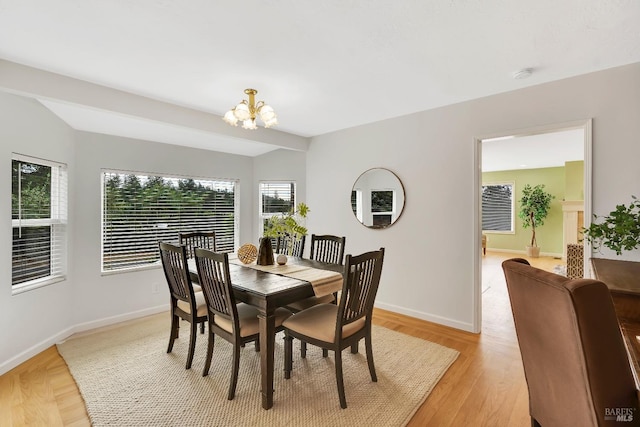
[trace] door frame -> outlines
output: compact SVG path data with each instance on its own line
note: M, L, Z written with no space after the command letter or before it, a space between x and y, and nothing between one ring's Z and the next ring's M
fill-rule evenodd
M528 136L582 128L584 137L584 227L590 227L592 216L592 118L588 119L579 120L501 132L474 137L473 141L474 147L474 163L476 167L474 178L474 192L473 199L474 207L473 220L474 276L473 280L472 305L473 309L472 318L472 331L480 334L482 327L482 250L481 245L482 233L481 210L482 162L482 140L511 136ZM590 277L590 270L587 262L588 256L591 252L591 246L588 241L584 241L584 277Z

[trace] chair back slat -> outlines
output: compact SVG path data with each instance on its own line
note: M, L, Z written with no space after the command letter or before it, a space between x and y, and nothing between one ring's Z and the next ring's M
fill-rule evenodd
M277 242L277 247L276 252L279 253L298 257L302 257L304 252L306 236L304 235L296 239L294 236L287 235L278 237Z
M235 324L237 321L237 309L231 283L229 268L228 253L216 253L207 249L197 248L194 254L200 283L209 311L216 316L220 316L231 320Z
M338 313L338 321L336 327L336 333L342 330L342 326L353 322L366 316L370 319L379 284L384 256L384 247L378 251L374 251L355 256L347 255L345 264L344 275L344 283Z
M342 236L342 237L330 235L317 235L313 234L311 240L310 259L328 263L343 265L346 237Z
M201 248L208 249L212 251L216 251L216 239L214 231L209 232L199 231L193 232L179 233L179 241L181 245L185 245L187 249L187 258L194 259L194 248Z
M170 294L175 298L183 301L190 302L195 300L193 289L187 265L186 248L183 246L178 246L167 243L160 242L159 246L163 268L169 288Z

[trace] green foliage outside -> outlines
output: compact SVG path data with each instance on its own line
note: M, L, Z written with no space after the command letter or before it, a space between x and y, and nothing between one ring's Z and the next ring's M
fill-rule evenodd
M628 251L636 249L640 246L640 201L635 196L631 196L633 201L628 205L617 205L615 210L611 212L608 216L599 216L594 214L594 221L588 228L584 229L584 238L591 242L596 250L600 251L601 247L603 246L615 251L617 255L621 255L622 251ZM599 219L602 222L596 223Z
M17 160L12 160L12 219L42 219L51 217L51 167L29 163L25 163Z
M518 216L523 222L523 228L532 227L532 233L530 246L534 247L537 246L536 235L536 227L542 226L549 212L551 204L551 200L556 197L544 191L544 184L540 184L532 187L527 183L522 192L522 197L519 201L520 205L520 209Z

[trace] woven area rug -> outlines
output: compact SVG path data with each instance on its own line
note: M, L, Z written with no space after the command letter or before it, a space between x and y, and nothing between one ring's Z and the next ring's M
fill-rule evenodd
M222 339L216 339L210 374L206 378L201 376L206 350L206 335L198 333L196 350L192 369L184 370L188 341L188 324L181 321L181 334L170 355L166 353L169 333L169 313L162 313L69 339L58 345L59 352L67 363L85 401L88 413L94 426L316 426L372 425L381 426L401 426L406 424L458 355L457 351L433 343L376 326L373 330L373 350L378 382L371 382L362 340L359 354L351 354L349 349L343 351L344 382L348 408L340 409L335 378L333 353L324 359L319 348L309 346L306 359L299 358L299 341L294 340L294 362L291 380L284 380L282 332L276 338L274 385L274 406L269 411L261 408L259 355L251 343L242 349L239 377L235 400L226 399L231 372L232 346Z

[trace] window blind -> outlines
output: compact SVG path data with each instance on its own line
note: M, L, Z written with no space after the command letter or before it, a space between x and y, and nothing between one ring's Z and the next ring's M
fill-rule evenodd
M158 241L178 242L178 234L182 232L203 231L215 231L217 251L232 252L236 244L237 227L236 222L236 181L167 177L131 173L103 171L102 268L103 272L155 265L159 260Z
M482 185L482 226L484 231L513 231L513 184L492 184L492 185Z
M261 214L287 213L293 210L295 206L295 183L291 182L261 182L259 186L261 201Z
M64 279L66 272L66 249L67 197L68 189L66 165L50 161L13 154L12 159L12 288L17 289L36 287Z

